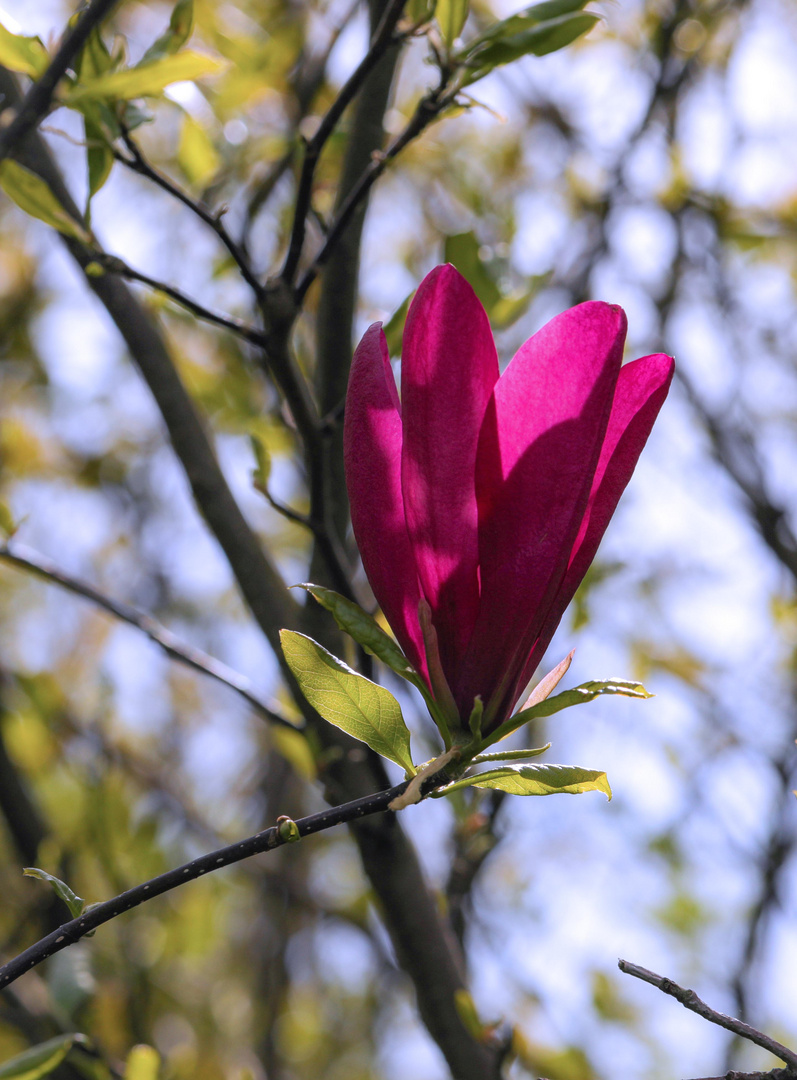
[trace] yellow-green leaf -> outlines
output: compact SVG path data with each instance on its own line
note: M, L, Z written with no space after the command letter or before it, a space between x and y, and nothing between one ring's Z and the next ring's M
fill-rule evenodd
M71 90L65 99L69 105L89 99L98 100L108 99L125 100L147 96L157 96L169 85L176 82L194 80L201 77L216 74L225 66L223 62L207 55L186 51L131 68L106 74L80 83Z
M377 753L395 762L410 775L416 773L411 759L410 734L405 724L399 704L389 691L358 674L312 639L304 635L283 629L280 634L284 655L305 697L324 719L366 744Z
M466 21L469 9L469 0L438 0L435 10L435 19L440 29L447 47L451 48L454 42L461 32Z
M417 684L418 678L408 659L404 655L397 643L379 626L375 619L358 605L332 590L309 583L303 583L299 587L310 593L318 603L332 614L338 626L366 650L379 658L396 673Z
M77 918L83 911L86 903L84 899L76 895L70 887L60 879L39 868L33 867L23 868L23 875L47 882L56 894L67 906L73 918Z
M540 765L506 766L464 778L434 794L439 797L464 787L471 786L501 790L509 794L528 796L541 796L559 793L577 794L592 791L601 791L611 800L612 792L605 772L555 764Z
M596 697L607 694L625 696L641 699L648 699L652 696L641 683L624 680L615 680L589 681L577 687L549 697L514 715L493 731L485 741L485 746L503 738L524 724L532 720L550 716L566 708L591 701Z
M52 1038L19 1054L0 1065L0 1080L38 1080L54 1071L61 1063L73 1047L81 1045L88 1045L89 1041L86 1036L78 1033L71 1033Z
M175 53L186 42L192 32L194 15L193 0L178 0L172 12L168 29L162 36L158 38L142 57L142 64Z
M113 59L101 35L99 28L94 27L88 37L86 43L75 61L75 70L79 79L87 80L104 74L113 67Z
M7 196L29 215L43 221L63 234L88 243L92 243L92 238L85 228L64 210L47 184L41 177L8 157L0 166L0 186Z
M31 37L13 34L0 24L0 64L10 70L28 75L34 78L40 77L49 65L49 56L41 41L38 37Z
M124 1075L124 1080L157 1080L160 1064L160 1056L154 1048L145 1044L140 1044L133 1047L127 1057Z
M190 183L202 188L213 178L220 168L221 160L210 137L204 127L193 119L190 115L186 114L183 123L177 157L179 165Z

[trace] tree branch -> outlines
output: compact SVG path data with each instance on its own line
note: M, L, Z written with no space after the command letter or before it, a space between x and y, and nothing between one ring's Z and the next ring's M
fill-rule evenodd
M239 694L259 714L272 723L283 726L295 731L297 727L263 702L255 695L248 680L220 661L197 649L182 642L170 631L150 616L123 602L115 600L88 583L63 571L51 560L30 548L20 544L0 543L0 558L22 569L31 571L44 579L88 600L122 621L139 629L172 658L216 680Z
M135 172L145 177L188 208L202 221L214 231L231 256L245 281L251 287L257 298L261 295L263 287L255 275L244 253L235 242L228 232L222 221L222 214L211 211L199 201L194 199L166 176L152 166L147 160L129 132L122 125L122 137L130 157L115 151L114 155L116 159Z
M330 227L324 243L297 285L295 292L297 303L302 301L309 288L339 242L358 206L391 161L412 141L426 129L452 102L455 95L447 92L449 77L443 73L439 86L422 97L413 115L403 130L390 144L384 152L374 154L370 163L348 195Z
M313 180L318 160L322 150L344 112L363 85L369 75L393 43L394 31L407 0L390 0L372 37L368 51L343 87L323 118L315 134L307 143L296 198L293 225L285 262L280 277L289 283L293 284L304 244L306 221L311 205Z
M134 269L119 258L102 252L96 252L94 261L108 273L117 275L131 281L139 282L167 296L179 305L189 311L201 320L228 330L252 344L265 349L267 345L267 339L263 332L233 317L213 312L182 292L177 288Z
M700 999L693 990L683 988L669 979L658 975L649 970L621 959L617 963L621 971L650 984L679 1001L683 1006L701 1017L766 1050L774 1056L785 1062L788 1067L787 1073L793 1076L797 1073L797 1053L791 1050L765 1034L742 1021L721 1013L713 1009Z
M49 111L56 87L86 42L91 32L115 6L118 0L92 0L72 30L68 32L54 58L44 73L34 84L18 108L14 119L0 134L0 161L12 154L29 133L33 131Z
M407 785L406 781L393 787L302 818L293 822L287 819L250 837L218 849L153 878L87 910L80 916L64 924L0 967L0 989L6 988L22 975L58 952L77 942L100 926L147 901L204 875L307 836L362 817L386 811L389 803L404 791ZM427 786L429 790L445 781L435 776Z

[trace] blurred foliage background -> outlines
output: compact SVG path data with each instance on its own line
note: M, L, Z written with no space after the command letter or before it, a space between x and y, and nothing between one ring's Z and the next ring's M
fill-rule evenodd
M571 1080L689 1077L776 1064L616 971L618 955L665 974L793 1046L797 1038L797 881L794 741L797 736L797 406L794 232L797 221L797 8L788 0L609 0L591 5L601 21L568 49L501 68L469 91L474 99L409 144L374 188L363 235L355 334L381 318L398 352L401 305L431 267L448 258L468 276L492 316L503 361L551 315L588 297L623 304L629 317L628 357L661 350L676 355L678 380L593 569L552 644L549 668L576 645L573 683L616 675L643 680L656 699L643 703L608 698L556 717L534 737L553 740L552 759L607 769L616 798L504 800L488 792L411 808L402 815L439 902L465 946L473 996L482 1021L516 1025L512 1075ZM324 805L303 737L271 730L235 693L167 659L151 641L79 598L5 563L0 569L0 938L6 958L66 918L44 884L21 876L28 864L56 873L90 901L103 899L219 844ZM449 1072L420 1020L349 835L340 829L194 883L117 920L0 994L0 1061L59 1032L86 1031L100 1050L80 1068L117 1072L134 1042L156 1046L169 1079L436 1080ZM113 324L53 231L3 199L0 209L0 493L19 527L15 537L112 596L135 605L249 678L257 694L290 710L273 654L241 599L225 556L197 511L155 405ZM134 135L147 161L224 217L262 275L279 268L291 223L300 148L367 47L367 12L346 0L196 0L193 47L227 61L220 75L172 85ZM233 493L288 584L307 579L312 535L274 510L252 486L253 434L269 451L271 495L301 512L308 509L307 479L291 417L245 341L197 320L157 292L135 286L203 414ZM219 311L253 322L251 295L218 238L170 195L119 162L92 201L92 226L109 252ZM386 134L399 132L435 76L423 34L403 46L383 123ZM42 128L78 205L88 198L84 131L76 113L56 108ZM334 207L349 136L349 113L319 161L309 242L317 248ZM347 324L331 336L314 285L293 333L298 364L312 375L320 348L350 354ZM103 35L121 34L134 61L167 26L170 6L127 0ZM56 0L3 0L2 24L54 44L72 10ZM478 0L463 37L514 9ZM419 701L401 699L421 742L427 733ZM77 1076L71 1056L54 1075Z

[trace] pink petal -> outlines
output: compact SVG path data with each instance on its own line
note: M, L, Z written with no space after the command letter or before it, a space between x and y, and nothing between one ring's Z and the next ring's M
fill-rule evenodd
M469 678L459 707L463 709L477 692L502 699L517 680L563 578L585 509L608 421L621 361L627 320L620 308L592 301L562 313L526 342L497 383L480 436L476 469L481 577L481 609L464 664Z
M474 480L477 439L489 398L498 377L497 355L486 314L469 285L451 265L437 267L422 282L410 308L404 334L401 377L404 433L402 460L402 483L407 525L421 583L438 635L443 668L452 688L478 612L478 516Z
M402 426L399 401L384 334L378 322L367 330L354 355L347 392L344 428L344 462L353 528L366 573L376 598L405 653L419 672L426 676L425 654L417 613L421 594L415 562L406 527L401 487Z
M674 370L674 360L664 354L654 354L629 363L621 369L606 435L590 493L588 505L573 547L565 577L548 614L539 640L535 645L519 681L518 693L532 677L565 611L594 558L601 540L634 469L669 390Z

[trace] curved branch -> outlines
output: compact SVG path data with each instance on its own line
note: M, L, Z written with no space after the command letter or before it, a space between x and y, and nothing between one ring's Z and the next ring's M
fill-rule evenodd
M330 227L323 246L302 277L295 290L297 303L301 303L311 285L339 242L356 210L387 166L405 147L419 135L452 103L455 93L448 92L448 76L444 74L439 85L421 98L411 118L403 130L390 144L384 152L374 154L370 163L341 206L335 219Z
M371 72L393 43L394 30L407 0L390 0L372 37L369 50L342 88L322 120L315 134L307 143L297 192L293 225L284 267L280 276L291 285L294 281L304 243L306 220L311 207L312 188L315 171L321 152L347 107L362 87Z
M664 993L673 997L685 1007L703 1018L764 1049L787 1064L792 1075L797 1071L797 1054L774 1039L740 1020L714 1010L699 998L693 990L683 988L669 979L637 965L620 959L618 965L621 971L652 985Z
M130 889L109 900L92 907L77 918L66 923L0 967L0 989L7 987L22 975L58 952L77 942L103 924L151 899L206 874L307 836L365 816L385 811L390 801L402 792L407 785L406 781L394 787L297 820L268 828L250 837L213 851Z
M297 727L268 706L255 695L248 680L222 662L195 648L182 642L170 631L150 616L123 602L113 599L86 582L65 572L45 556L23 545L0 543L0 558L22 569L30 571L88 600L122 621L140 630L171 657L216 680L239 694L258 713L270 722L296 731Z
M263 287L255 275L245 254L232 238L223 223L221 212L214 213L199 201L194 199L166 176L149 163L129 132L122 126L122 137L130 156L114 151L115 158L136 173L148 179L184 205L215 232L237 266L243 278L253 291L256 297L260 297Z
M252 344L263 348L267 347L267 340L262 331L252 327L235 318L211 311L175 287L136 270L125 263L122 259L99 251L94 260L104 271L147 286L165 295L201 320L228 330Z

